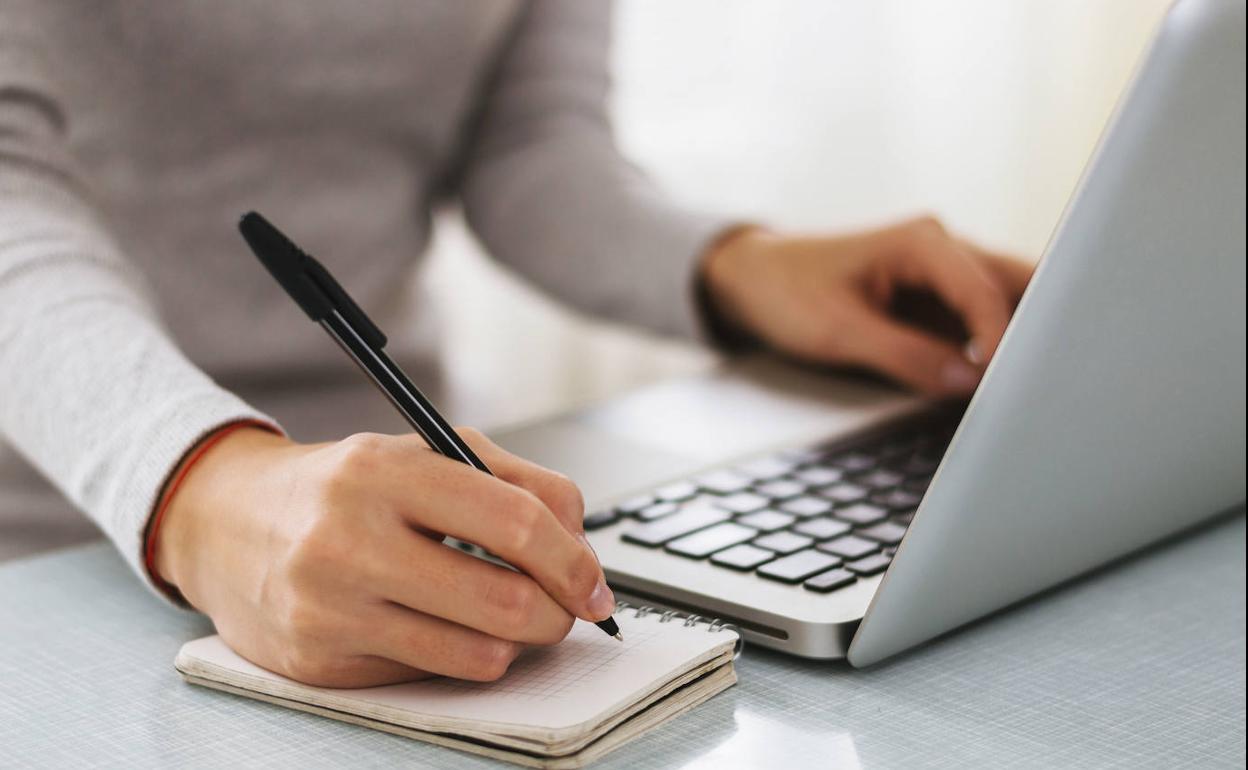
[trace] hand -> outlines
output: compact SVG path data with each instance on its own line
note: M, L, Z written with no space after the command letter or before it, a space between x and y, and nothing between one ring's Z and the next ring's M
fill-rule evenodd
M582 530L583 505L579 490L567 479L507 453L470 428L459 432L499 477L493 477L429 450L419 437L363 434L325 445L301 445L259 429L242 429L224 438L196 463L171 501L160 530L155 567L194 606L209 615L232 649L260 666L305 683L333 687L362 687L439 675L489 681L502 675L525 644L554 644L565 637L575 616L596 622L612 614L615 600ZM441 543L444 533L479 545L522 570L523 574L478 559Z
M977 385L1031 276L1031 267L1022 262L989 253L950 235L935 219L923 218L885 229L843 237L784 237L753 228L734 234L707 255L701 273L717 316L780 350L811 362L869 367L930 395L968 395ZM932 293L959 318L970 340L954 340L898 319L893 303L912 289Z

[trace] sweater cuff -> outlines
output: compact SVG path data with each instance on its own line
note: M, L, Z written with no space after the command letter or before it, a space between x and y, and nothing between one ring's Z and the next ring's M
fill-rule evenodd
M717 327L709 311L700 275L700 265L709 250L747 224L736 220L690 214L682 217L673 217L663 224L666 231L657 235L664 241L663 249L669 257L651 264L656 272L645 278L653 293L652 317L643 323L663 332L704 344L719 347L722 341Z
M253 421L272 426L275 431L282 432L273 419L251 407L233 394L215 387L188 394L163 408L155 410L135 432L134 440L129 443L125 460L120 466L133 469L132 473L118 480L111 496L115 515L102 521L106 531L126 560L149 589L167 603L176 604L173 598L159 588L145 568L145 547L148 525L168 481L187 455L206 438L227 425L244 421Z

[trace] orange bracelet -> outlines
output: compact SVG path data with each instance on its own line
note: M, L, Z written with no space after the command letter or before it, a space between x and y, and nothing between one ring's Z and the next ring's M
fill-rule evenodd
M192 448L162 491L155 512L149 521L145 534L144 551L144 568L152 582L163 592L177 603L186 604L185 600L177 588L163 579L155 569L156 546L160 525L174 495L189 472L195 465L212 447L237 430L247 427L257 427L280 435L280 431L269 423L254 419L247 419L227 424L208 434L196 446Z

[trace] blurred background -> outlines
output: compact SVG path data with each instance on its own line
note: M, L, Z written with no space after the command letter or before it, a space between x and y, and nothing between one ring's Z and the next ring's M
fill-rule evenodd
M612 106L620 148L682 204L784 229L831 232L871 226L920 213L935 213L954 231L1025 258L1038 258L1124 85L1169 0L873 0L864 3L845 0L619 0L612 57L617 81ZM440 304L444 344L454 420L490 427L521 422L599 399L662 377L697 371L715 364L708 352L578 318L488 261L452 210L441 213L423 301Z

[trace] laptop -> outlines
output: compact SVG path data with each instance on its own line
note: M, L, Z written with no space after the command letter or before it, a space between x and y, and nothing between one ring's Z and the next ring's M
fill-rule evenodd
M618 596L637 606L735 624L748 642L800 656L868 666L1240 505L1245 497L1245 10L1242 0L1179 0L1167 14L1093 155L981 385L969 403L934 404L879 385L800 370L767 359L739 360L707 375L666 382L581 411L497 435L503 446L571 475L587 494L586 529Z

